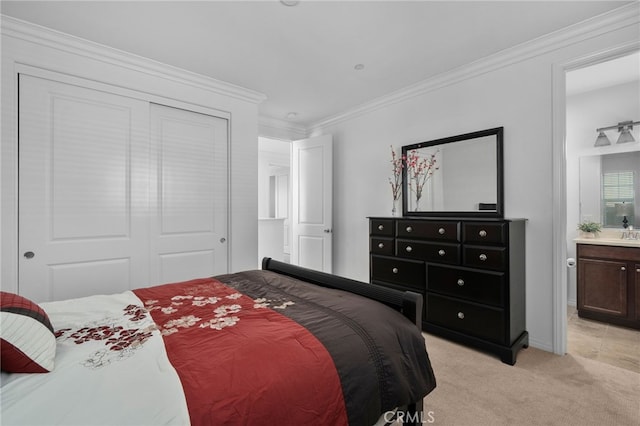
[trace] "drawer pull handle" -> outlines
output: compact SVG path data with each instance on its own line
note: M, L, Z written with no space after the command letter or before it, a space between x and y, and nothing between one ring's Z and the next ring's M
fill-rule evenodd
M487 235L487 234L486 230L480 230L479 232L479 236L482 237L486 237Z
M458 278L457 283L460 286L464 286L464 284L465 284L463 279L459 279Z
M407 252L411 252L412 251L412 247L411 246L407 246L406 249Z
M407 226L406 228L406 232L410 233L413 230L411 226Z
M380 224L378 227L378 230L382 231L384 229L384 225Z
M446 233L444 232L446 232L444 228L439 228L438 231L438 233L442 235Z
M621 271L626 271L626 268L625 267L621 267Z
M384 248L384 243L380 242L378 245L378 246L380 249Z
M457 317L460 319L464 319L465 316L463 312L458 312Z
M485 254L481 254L480 253L479 258L482 261L486 261L487 259L487 255Z
M395 275L396 274L399 272L397 268L393 268L392 271Z
M445 256L446 253L445 250L441 249L438 252L438 254L441 256Z

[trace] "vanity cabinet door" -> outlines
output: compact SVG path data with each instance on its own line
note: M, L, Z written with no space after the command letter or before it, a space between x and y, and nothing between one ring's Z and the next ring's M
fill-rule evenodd
M635 296L635 320L640 322L640 263L638 263L633 266L635 266L633 274L634 274Z
M628 264L625 262L583 258L579 260L578 301L578 309L619 317L627 317L627 288Z

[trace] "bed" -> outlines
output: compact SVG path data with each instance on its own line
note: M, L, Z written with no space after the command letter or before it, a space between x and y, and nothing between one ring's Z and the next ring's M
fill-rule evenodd
M9 303L10 296L2 295L2 369L13 366L14 358L26 357L34 373L2 372L1 395L2 424L223 425L370 425L390 422L395 418L420 424L424 397L435 388L436 382L420 330L422 299L417 293L397 291L287 264L266 258L260 269L133 290L120 294L30 305L28 300ZM38 337L21 343L33 329L38 329ZM11 328L29 326L29 332L20 331L11 336ZM29 348L37 340L41 348ZM53 335L53 354L49 334Z

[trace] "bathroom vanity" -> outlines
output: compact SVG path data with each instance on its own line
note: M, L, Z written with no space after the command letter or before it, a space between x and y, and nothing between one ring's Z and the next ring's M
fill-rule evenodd
M633 328L640 329L640 239L626 239L611 237L601 238L576 238L578 263L577 280L577 310L580 317L592 319Z

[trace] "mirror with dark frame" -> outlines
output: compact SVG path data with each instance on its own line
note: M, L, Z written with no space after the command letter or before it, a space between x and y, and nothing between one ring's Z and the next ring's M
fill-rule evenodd
M503 127L480 131L403 146L402 153L405 163L403 170L403 216L457 216L502 218L504 214L503 185Z

